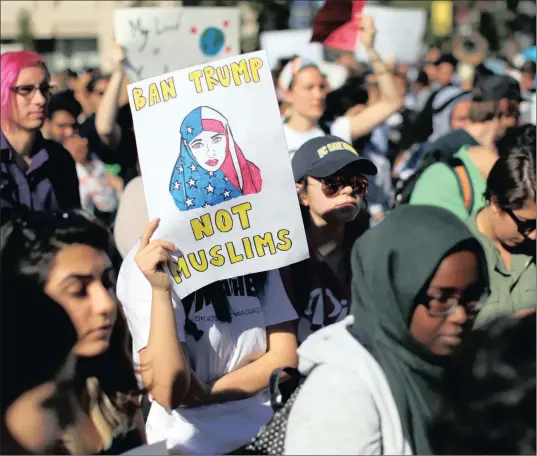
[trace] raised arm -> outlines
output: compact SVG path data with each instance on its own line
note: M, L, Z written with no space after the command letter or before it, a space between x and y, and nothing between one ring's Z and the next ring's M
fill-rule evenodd
M190 368L181 345L177 331L175 313L171 298L171 286L169 276L163 271L162 267L168 260L168 252L176 250L175 246L170 242L162 240L149 241L159 224L158 218L148 224L140 241L140 246L135 258L136 263L141 271L150 283L152 288L152 297L149 338L146 347L140 350L140 366L143 383L153 398L162 406L169 409L175 409L180 405L190 388Z
M115 44L113 50L112 56L114 68L108 85L95 116L95 128L102 142L113 150L117 150L121 137L121 129L116 121L119 107L118 105L124 74L123 63L125 59L125 55L123 49L119 44Z
M379 100L368 106L360 112L350 116L351 135L354 140L369 133L376 127L386 120L403 106L404 100L399 92L394 78L392 73L382 61L374 48L374 40L376 32L372 16L363 16L361 19L361 28L359 38L362 42L368 55L379 89Z

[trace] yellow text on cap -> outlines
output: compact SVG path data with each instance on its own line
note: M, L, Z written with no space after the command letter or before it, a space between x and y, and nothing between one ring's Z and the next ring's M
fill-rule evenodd
M319 157L322 158L330 152L338 151L342 150L346 150L351 152L357 156L360 156L357 152L353 147L346 143L342 141L337 141L328 144L322 147L317 150Z

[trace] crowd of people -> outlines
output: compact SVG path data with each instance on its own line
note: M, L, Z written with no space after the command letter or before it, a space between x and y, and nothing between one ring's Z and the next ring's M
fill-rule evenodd
M163 265L179 246L153 236L161 220L149 220L125 81L125 55L120 45L113 47L111 74L98 71L50 73L42 56L28 50L1 54L0 108L1 312L1 454L120 454L147 443L165 441L170 454L252 454L252 438L280 439L287 454L536 454L536 325L537 287L536 252L536 126L526 114L535 94L536 67L533 60L500 76L480 63L469 78L460 78L460 60L434 47L413 66L383 61L375 49L375 25L371 17L363 17L359 36L369 60L359 63L349 52L337 52L336 63L347 72L345 84L334 88L318 63L299 56L279 62L273 75L310 257L287 267L215 282L180 300ZM283 434L263 433L274 414L268 391L273 372L285 367L298 368L303 379L295 391ZM289 388L289 376L282 375L282 386Z

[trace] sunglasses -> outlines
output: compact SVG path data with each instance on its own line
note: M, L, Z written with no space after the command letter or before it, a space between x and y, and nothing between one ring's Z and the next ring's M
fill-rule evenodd
M309 183L308 185L314 185L320 188L325 196L329 198L337 196L345 187L350 186L354 194L362 197L367 194L368 184L367 179L361 176L341 176L335 175L319 179L320 182Z
M51 95L55 87L47 83L45 83L38 85L21 85L13 87L12 90L19 95L23 96L25 98L32 97L35 93L38 89L42 95L47 98Z
M519 232L520 233L525 236L531 233L536 230L536 219L522 221L509 209L503 209L511 218L515 223Z

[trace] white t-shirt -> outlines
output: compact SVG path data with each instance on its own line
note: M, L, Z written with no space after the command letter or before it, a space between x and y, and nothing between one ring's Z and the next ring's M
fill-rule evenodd
M193 297L188 319L196 325L195 335L185 334L185 312L183 304L176 294L171 292L179 338L186 343L192 368L201 381L207 382L219 378L232 371L247 357L267 350L266 327L297 319L297 315L283 288L279 271L269 271L264 292L256 293L254 282L246 276L223 281L223 292L228 296L232 318L231 324L217 321L213 306ZM182 454L225 454L246 444L273 415L266 390L252 397L242 400L193 408L165 409L153 400L146 427L148 443L166 440L168 449L178 451ZM138 352L146 346L149 336L151 309L151 286L133 261L138 245L125 258L118 277L117 294L122 304L133 339L135 362L139 363Z
M318 137L325 136L325 132L320 127L315 127L307 131L297 131L291 128L284 122L284 131L288 148L290 159L292 159L296 151L306 142L311 139ZM350 123L350 118L343 116L336 119L330 127L330 131L332 135L337 136L350 143L352 141Z

